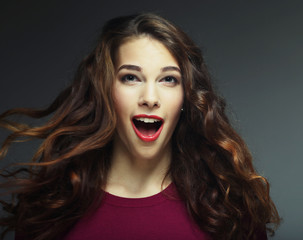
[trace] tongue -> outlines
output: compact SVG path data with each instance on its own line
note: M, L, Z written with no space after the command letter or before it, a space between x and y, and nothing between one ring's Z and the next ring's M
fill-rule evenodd
M141 121L137 121L136 123L136 127L141 133L142 134L146 136L153 136L156 132L158 128L157 128L156 124L152 123L145 123Z

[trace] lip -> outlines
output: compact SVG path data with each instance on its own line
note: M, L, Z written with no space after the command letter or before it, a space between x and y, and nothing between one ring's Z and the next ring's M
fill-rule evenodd
M164 124L164 120L160 117L156 115L152 115L140 114L132 117L131 122L134 130L137 135L142 141L149 142L155 141L160 135L162 131ZM133 121L134 118L148 118L160 120L162 121L162 124L155 134L151 136L147 136L142 134L136 127Z

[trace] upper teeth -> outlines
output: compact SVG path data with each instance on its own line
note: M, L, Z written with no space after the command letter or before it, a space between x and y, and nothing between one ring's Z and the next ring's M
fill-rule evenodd
M153 123L161 121L160 120L152 118L146 118L140 117L142 118L136 118L136 120L141 121L143 121L145 123Z

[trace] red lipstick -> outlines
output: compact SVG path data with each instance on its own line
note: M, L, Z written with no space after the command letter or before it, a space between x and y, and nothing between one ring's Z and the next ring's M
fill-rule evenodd
M161 117L155 115L151 115L141 114L139 115L135 115L132 119L132 125L134 130L137 135L142 141L149 142L154 141L158 138L161 133L162 129L163 129L164 121Z

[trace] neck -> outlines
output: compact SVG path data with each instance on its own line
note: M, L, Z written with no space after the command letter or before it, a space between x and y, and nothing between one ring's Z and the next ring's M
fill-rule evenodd
M117 196L134 198L151 196L158 193L169 185L171 181L169 177L165 177L170 165L171 159L171 147L170 147L156 156L149 158L135 156L121 148L117 148L114 144L113 155L111 161L111 167L109 171L107 182L105 190L106 191Z

